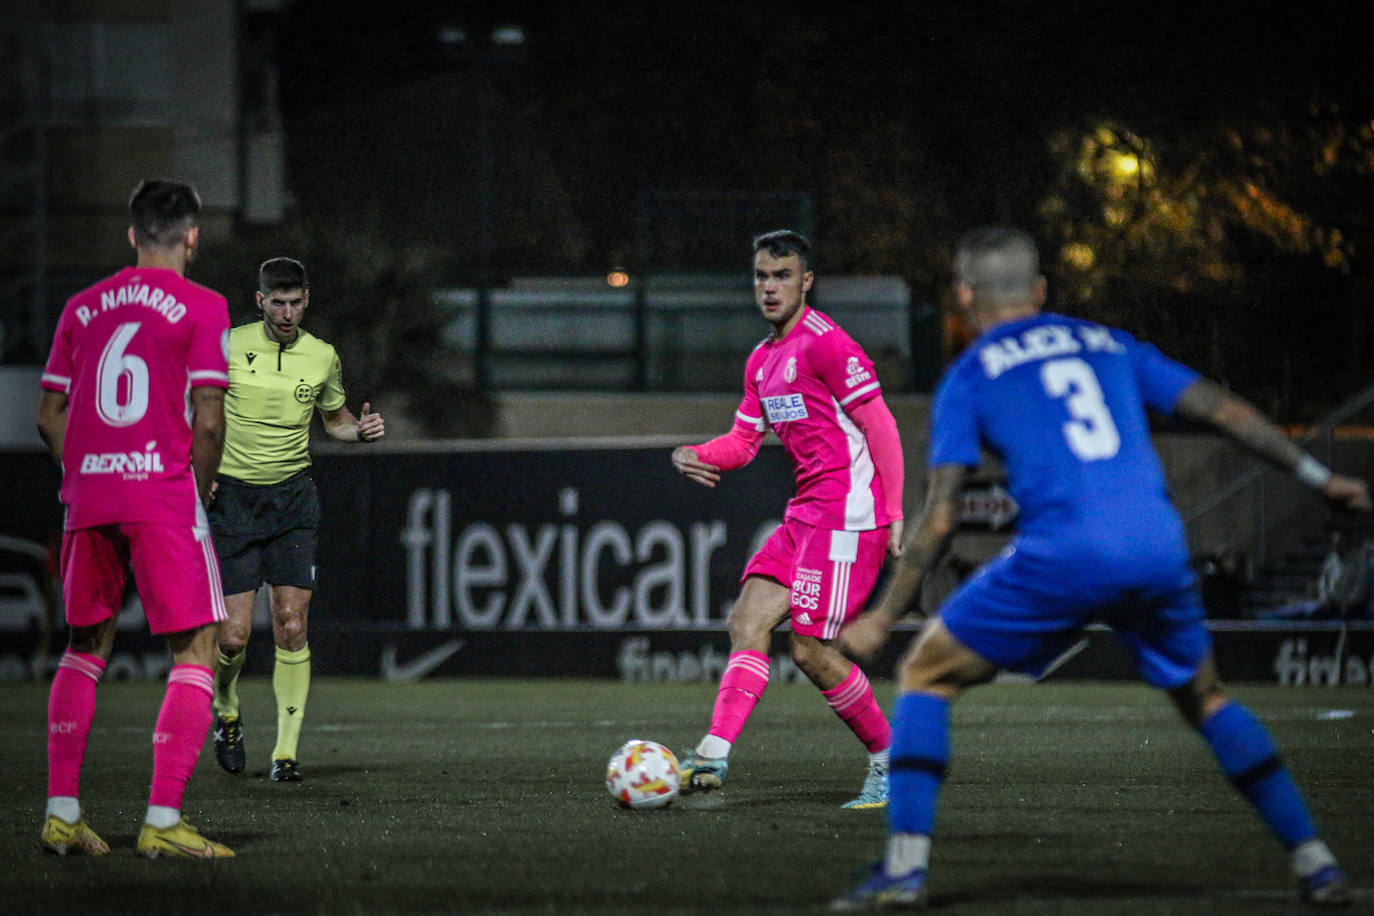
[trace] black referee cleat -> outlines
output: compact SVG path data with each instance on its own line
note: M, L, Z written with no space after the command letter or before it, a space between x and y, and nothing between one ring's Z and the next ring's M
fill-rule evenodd
M271 780L277 782L298 782L303 781L303 775L300 771L296 760L289 758L277 758L272 761L270 776Z
M230 773L239 773L244 769L246 762L242 725L239 716L216 716L214 734L215 757L221 768Z

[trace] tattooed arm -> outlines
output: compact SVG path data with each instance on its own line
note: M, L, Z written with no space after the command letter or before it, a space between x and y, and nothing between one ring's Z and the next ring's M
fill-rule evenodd
M1367 483L1361 480L1330 472L1286 436L1283 431L1246 401L1208 379L1199 379L1185 390L1175 406L1175 413L1184 418L1205 423L1217 428L1254 453L1278 467L1292 472L1336 507L1355 512L1369 512L1373 507Z
M880 599L873 608L842 629L838 639L841 650L857 658L869 658L882 646L893 623L914 608L922 583L943 555L957 527L967 469L963 465L947 464L931 468L923 511L917 524L908 537Z

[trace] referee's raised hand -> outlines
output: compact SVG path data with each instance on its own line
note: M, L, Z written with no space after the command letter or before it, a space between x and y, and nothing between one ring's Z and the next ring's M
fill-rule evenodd
M366 442L376 441L385 435L385 427L384 420L380 413L371 412L371 402L365 402L362 408L360 417L357 422L359 441Z

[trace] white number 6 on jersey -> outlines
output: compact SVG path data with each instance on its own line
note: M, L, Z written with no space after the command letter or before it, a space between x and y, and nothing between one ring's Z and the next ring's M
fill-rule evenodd
M1107 459L1116 456L1120 446L1120 435L1105 401L1101 386L1091 366L1081 359L1071 358L1047 362L1042 367L1040 375L1045 390L1053 398L1064 398L1071 419L1062 426L1069 449L1081 460L1088 461Z
M141 325L137 321L119 325L105 346L98 367L97 390L97 412L101 419L110 426L124 427L133 425L143 418L149 407L149 371L146 363L141 357L124 352ZM124 383L125 400L121 401L121 383Z

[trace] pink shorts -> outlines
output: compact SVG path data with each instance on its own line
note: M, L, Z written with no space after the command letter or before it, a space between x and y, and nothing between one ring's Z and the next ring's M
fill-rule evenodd
M121 612L128 573L132 571L151 632L159 634L191 630L223 620L226 616L216 556L208 529L138 522L69 530L63 535L61 566L67 622L72 626L91 627Z
M834 639L845 622L859 612L872 591L887 551L889 529L885 527L863 531L847 531L818 528L789 519L772 534L747 565L742 578L758 575L774 579L790 589L791 626L794 632L827 640Z

